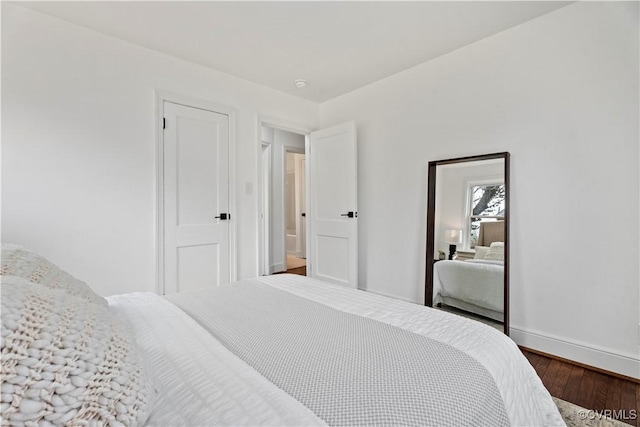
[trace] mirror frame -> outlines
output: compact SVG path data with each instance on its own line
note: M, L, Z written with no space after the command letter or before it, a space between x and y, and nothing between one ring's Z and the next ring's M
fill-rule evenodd
M504 160L505 207L506 212L504 220L505 221L504 278L504 333L509 336L509 263L510 259L509 255L510 193L510 152L499 152L490 154L470 156L436 161L432 161L428 163L428 185L427 208L426 257L425 298L425 306L433 307L433 274L435 254L435 242L436 174L437 166L485 160L500 159Z

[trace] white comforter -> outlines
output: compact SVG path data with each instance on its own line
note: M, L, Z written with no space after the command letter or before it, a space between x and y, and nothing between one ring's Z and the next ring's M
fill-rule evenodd
M107 298L112 309L128 319L151 366L160 397L148 425L320 425L325 424L300 403L268 381L252 368L227 350L192 319L175 306L157 295L148 293L134 293ZM511 424L520 426L564 425L555 405L533 369L514 343L508 337L485 325L446 313L405 302L293 275L278 275L258 279L268 285L343 311L375 319L449 344L477 359L493 376L502 394Z

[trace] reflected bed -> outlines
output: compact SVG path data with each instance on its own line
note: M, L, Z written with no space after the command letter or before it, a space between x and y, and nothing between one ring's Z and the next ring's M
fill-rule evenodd
M502 261L480 260L459 261L455 260L438 261L434 266L433 293L433 305L444 304L454 307L502 322L504 318L504 266Z

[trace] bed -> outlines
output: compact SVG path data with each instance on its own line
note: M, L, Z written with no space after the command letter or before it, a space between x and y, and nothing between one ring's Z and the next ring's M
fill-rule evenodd
M439 305L443 304L496 320L500 322L504 322L504 221L499 221L481 223L480 228L478 242L475 248L475 258L465 260L444 260L436 262L433 269L433 305Z
M211 289L161 296L151 293L133 293L100 298L85 285L40 257L22 249L3 247L2 272L2 425L37 423L53 425L68 423L79 425L297 425L564 425L558 410L530 364L508 337L480 323L418 305L295 275L280 275L250 279Z

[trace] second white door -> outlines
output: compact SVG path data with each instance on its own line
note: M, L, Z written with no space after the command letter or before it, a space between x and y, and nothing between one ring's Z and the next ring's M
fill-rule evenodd
M310 194L307 215L310 220L310 252L312 277L354 288L358 287L358 219L357 196L357 151L355 122L344 124L310 133L309 174Z

